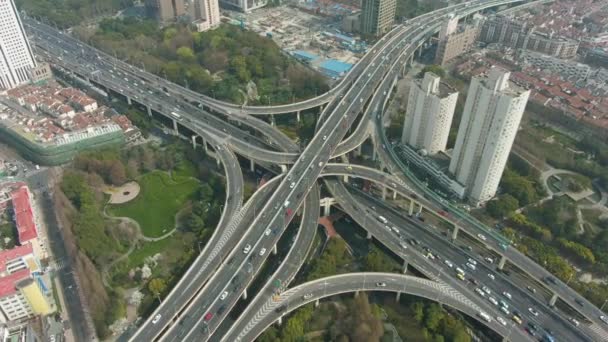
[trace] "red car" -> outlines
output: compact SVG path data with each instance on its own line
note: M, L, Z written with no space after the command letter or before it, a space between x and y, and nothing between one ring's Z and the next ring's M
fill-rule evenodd
M206 315L205 313L204 320L206 322L207 322L211 320L213 316L214 315L210 312L209 311Z
M286 212L286 213L289 218L292 214L292 209L288 208Z

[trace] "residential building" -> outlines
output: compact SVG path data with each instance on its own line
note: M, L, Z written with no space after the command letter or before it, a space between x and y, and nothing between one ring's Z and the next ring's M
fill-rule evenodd
M267 0L222 0L221 3L227 8L239 11L246 13L250 12L255 9L263 7L267 4Z
M455 108L458 96L458 92L452 90L440 84L440 78L431 72L427 72L422 80L417 80L412 84L409 94L405 118L402 139L403 144L408 144L416 149L423 149L429 154L434 154L440 151L444 151L446 147Z
M555 73L566 79L573 80L586 80L592 70L588 65L566 60L564 60L543 54L532 51L522 50L519 55L520 59L525 63L542 70L546 72Z
M520 22L505 16L497 15L486 19L483 24L479 36L479 40L486 43L498 43L516 49L525 49L535 51L560 58L569 59L575 57L579 46L579 41L562 37L551 33L538 32L533 25L531 25L526 22Z
M189 12L194 24L199 32L206 31L206 30L215 28L220 25L220 18L219 5L218 0L189 0Z
M360 28L360 13L357 13L357 14L346 16L342 19L341 28L342 26L342 31L349 33L352 33L359 32Z
M21 185L11 193L12 199L12 206L14 219L18 234L19 244L24 245L28 243L31 243L34 255L41 259L47 258L47 250L44 242L39 237L37 226L37 219L31 205L31 196L27 185Z
M479 32L479 20L476 18L472 24L464 24L458 25L458 18L451 18L445 23L440 32L438 46L435 58L435 63L443 66L458 56L471 50L477 39Z
M30 78L29 71L36 66L36 62L21 22L17 9L13 0L2 0L0 3L0 90L7 90L28 82Z
M456 142L449 167L450 173L454 175L457 181L466 187L466 194L471 202L477 205L490 199L495 195L523 114L530 92L509 83L510 73L499 68L491 68L488 76L476 76L472 78L464 108L462 120L459 126Z
M362 0L362 10L360 18L360 29L362 34L377 36L381 36L386 33L392 28L394 20L396 8L396 0Z
M184 0L145 0L145 4L146 14L150 17L155 18L162 22L170 21L176 19L176 18L185 14L184 5Z
M27 269L23 269L7 276L0 278L0 309L6 321L13 321L28 318L35 315L46 315L51 313L52 309L47 296L38 278L34 278L31 272Z

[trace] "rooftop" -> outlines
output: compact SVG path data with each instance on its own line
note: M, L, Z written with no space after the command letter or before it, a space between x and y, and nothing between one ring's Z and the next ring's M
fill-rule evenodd
M23 269L4 277L0 278L0 298L8 296L17 293L17 283L25 279L30 277L30 273L29 269Z
M36 227L30 203L29 192L26 186L22 186L14 191L12 195L13 208L19 237L19 242L22 244L32 239L37 237Z

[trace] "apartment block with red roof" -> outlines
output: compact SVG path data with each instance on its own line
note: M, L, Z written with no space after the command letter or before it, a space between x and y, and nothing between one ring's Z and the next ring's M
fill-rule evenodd
M12 200L13 217L17 228L19 244L24 245L30 242L35 256L40 259L45 259L47 256L47 249L43 242L39 237L35 213L31 205L31 195L28 187L24 184L15 189L11 194Z

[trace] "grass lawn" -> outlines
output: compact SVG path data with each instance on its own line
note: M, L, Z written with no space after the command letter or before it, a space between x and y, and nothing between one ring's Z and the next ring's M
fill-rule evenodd
M167 173L160 171L153 171L142 176L138 181L141 188L141 192L134 200L124 204L110 206L110 213L115 216L123 216L132 218L138 222L144 235L148 237L158 237L174 228L175 216L179 211L198 189L199 185L198 181L193 179L182 179L178 182L172 181Z
M128 262L129 269L130 268L141 266L146 258L154 255L158 253L163 253L163 263L170 263L176 260L188 248L192 245L192 242L195 238L193 234L176 232L176 233L162 240L153 242L145 242L140 248L135 250L129 255Z

